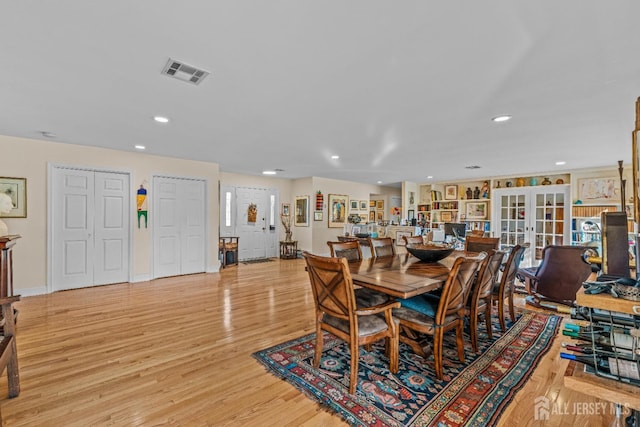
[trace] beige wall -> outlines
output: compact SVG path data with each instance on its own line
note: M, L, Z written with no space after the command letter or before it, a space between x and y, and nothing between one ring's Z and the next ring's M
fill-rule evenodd
M5 218L10 234L22 235L14 250L14 292L26 295L46 292L47 272L47 175L48 163L129 172L131 177L132 206L136 207L134 195L142 181L150 182L153 174L163 174L171 176L201 178L207 181L207 195L209 222L207 271L217 271L219 266L217 255L218 221L218 192L219 170L218 164L156 156L134 152L126 152L83 146L0 136L0 176L27 178L27 218ZM152 275L151 240L151 228L139 229L135 225L132 238L131 281L148 280ZM137 224L135 209L131 209L131 224Z

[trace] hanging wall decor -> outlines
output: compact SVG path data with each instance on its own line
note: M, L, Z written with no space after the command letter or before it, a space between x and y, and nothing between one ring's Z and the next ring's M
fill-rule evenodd
M255 223L257 218L257 205L253 203L252 203L248 206L247 215L247 222L250 223Z
M138 228L141 228L141 219L144 218L144 228L148 228L148 221L147 198L147 192L142 183L137 191L137 198L136 196L137 204L137 210Z
M323 210L323 195L319 190L316 194L316 199L315 201L316 205L315 210L317 211L319 211Z

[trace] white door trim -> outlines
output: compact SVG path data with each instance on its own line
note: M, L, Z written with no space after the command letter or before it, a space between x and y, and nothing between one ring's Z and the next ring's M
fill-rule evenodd
M85 166L47 162L47 274L46 293L53 293L53 267L52 263L53 249L53 190L53 175L55 169L71 169L97 172L116 173L128 175L129 183L129 206L136 206L135 191L131 191L132 181L132 171L112 168ZM133 273L133 227L134 221L132 212L129 212L130 217L128 235L129 256L128 265L128 281L131 282Z

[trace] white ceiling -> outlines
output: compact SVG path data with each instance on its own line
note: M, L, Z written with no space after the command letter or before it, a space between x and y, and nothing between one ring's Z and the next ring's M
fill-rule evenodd
M146 145L148 153L219 163L222 171L259 175L263 169L285 169L278 176L288 178L320 176L366 183L428 182L428 174L436 181L548 172L589 167L616 167L618 159L630 163L636 99L640 96L640 1L636 0L400 0L305 0L201 0L187 1L115 0L96 2L81 0L37 1L4 1L0 18L0 134L43 139L42 130L57 134L53 141L134 151L134 144ZM212 72L198 87L159 74L169 57ZM512 114L513 120L498 125L489 119L500 114ZM153 115L166 115L172 122L163 126L152 121ZM338 161L329 158L333 153L342 156ZM464 169L470 165L482 166L475 170Z

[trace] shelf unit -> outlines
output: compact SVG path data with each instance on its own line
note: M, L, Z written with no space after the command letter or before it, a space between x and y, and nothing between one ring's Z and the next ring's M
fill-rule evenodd
M572 207L571 244L578 245L601 246L601 212L613 212L618 210L618 205L602 204L574 204ZM634 226L633 217L628 217L628 231L631 235L634 230ZM628 204L627 213L631 212L632 207ZM584 225L587 221L595 225Z

